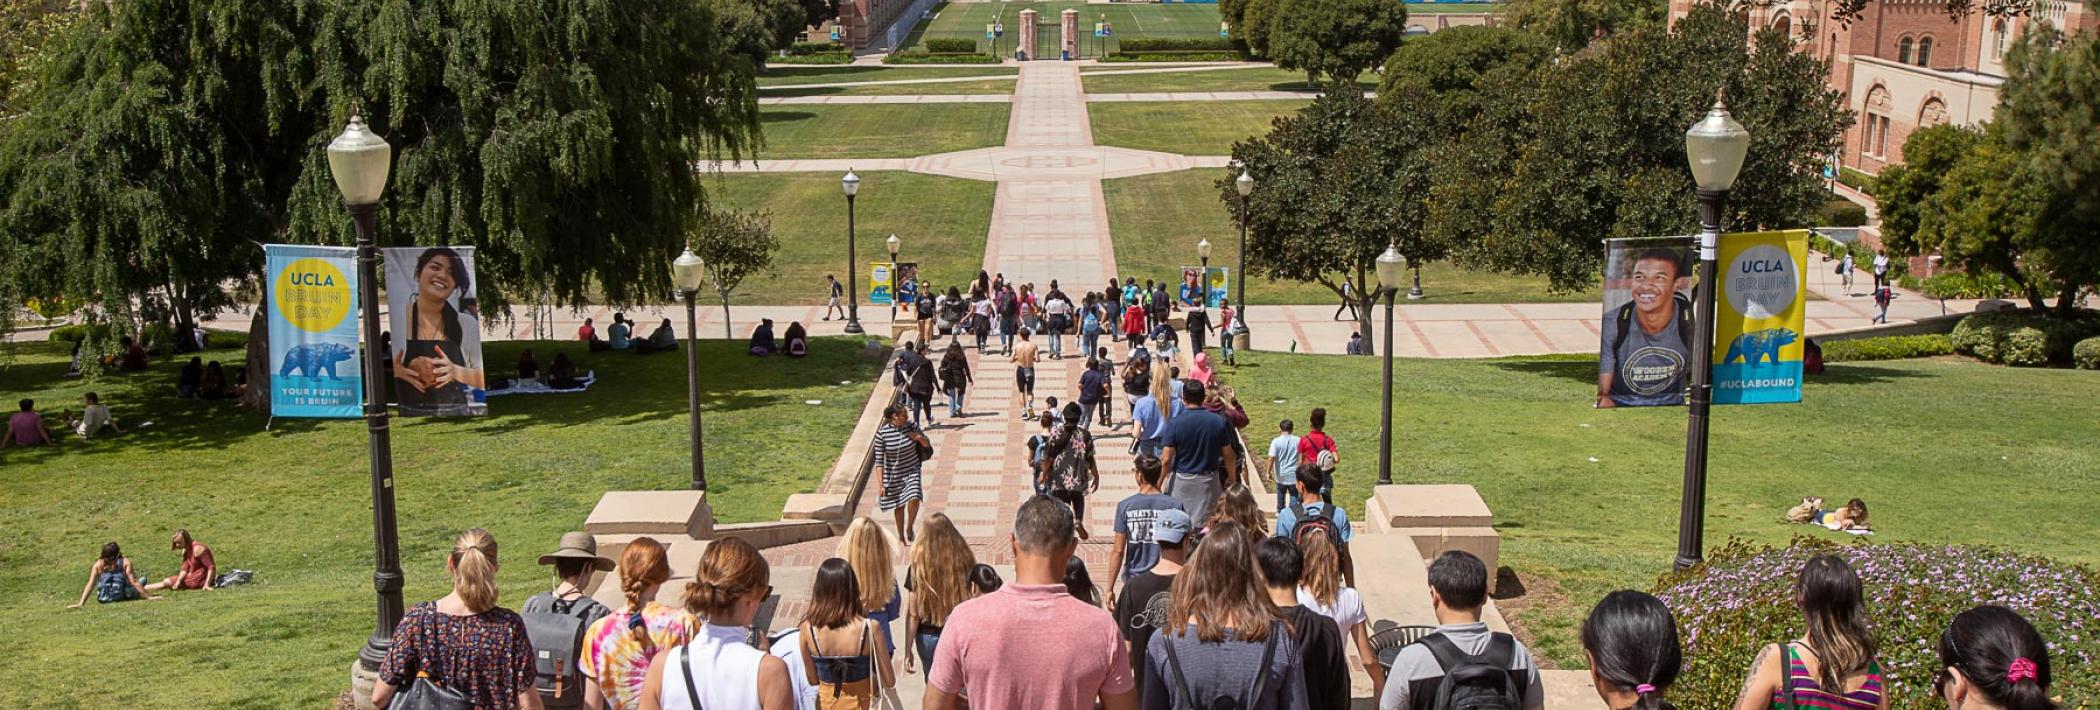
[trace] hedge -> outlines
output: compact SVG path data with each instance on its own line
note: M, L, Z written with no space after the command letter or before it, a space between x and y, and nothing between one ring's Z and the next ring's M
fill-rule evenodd
M1872 194L1875 178L1876 177L1851 168L1840 168L1837 178L1837 182L1862 192Z
M975 53L979 52L977 40L970 38L930 38L925 41L925 47L928 52L934 54L963 53Z
M1931 695L1933 677L1942 669L1937 653L1939 636L1957 614L1983 604L2006 605L2034 625L2051 646L2052 694L2061 696L2063 708L2090 708L2100 701L2100 637L2090 626L2100 615L2100 574L2076 565L1986 548L1951 545L1836 543L1826 539L1802 537L1783 548L1753 546L1735 539L1710 554L1704 564L1662 577L1654 591L1674 612L1687 666L1665 696L1681 708L1728 708L1741 688L1744 675L1763 646L1799 637L1801 622L1794 582L1808 558L1827 553L1840 555L1860 576L1892 708L1942 707Z
M1176 52L1116 53L1099 60L1103 62L1235 62L1244 59L1240 55L1223 52L1177 51Z
M1955 350L1950 336L1943 334L1877 337L1819 343L1823 351L1823 357L1826 362L1857 362L1919 358L1952 354Z
M1865 208L1848 200L1839 199L1826 201L1818 210L1818 226L1837 227L1855 227L1864 226L1867 222L1867 214Z
M850 49L842 44L827 42L795 42L787 49L787 53L792 56L803 56L821 54L851 54Z
M837 65L850 64L853 60L852 54L841 52L801 55L791 55L784 57L773 57L768 59L767 65Z
M2002 298L2014 296L2018 291L2015 283L2001 275L1993 273L1973 274L1957 272L1944 272L1925 279L1906 277L1901 280L1903 286L1920 291L1930 298L1955 299Z
M997 64L1001 62L1000 58L994 55L979 53L933 53L918 51L889 54L884 60L884 64Z
M2100 314L2083 310L2071 319L2053 318L2039 312L2023 309L2010 309L1972 314L1962 319L1950 335L1955 351L1989 362L2017 366L2036 366L2071 362L2074 344L2100 334Z
M1120 52L1135 53L1144 53L1170 51L1209 51L1236 52L1238 47L1234 40L1226 38L1213 38L1195 37L1187 38L1165 37L1137 37L1119 40L1118 47Z
M2100 335L2079 341L2073 348L2073 362L2078 369L2100 370Z

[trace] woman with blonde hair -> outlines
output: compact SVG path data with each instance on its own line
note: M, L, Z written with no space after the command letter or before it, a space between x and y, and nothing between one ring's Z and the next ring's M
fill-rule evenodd
M950 519L944 513L935 513L922 523L919 543L910 550L905 587L912 592L906 615L906 625L912 636L912 643L907 645L905 655L905 672L912 672L915 655L931 665L948 616L956 606L977 595L971 577L976 564L974 553Z
M801 662L805 676L817 689L817 707L821 710L865 710L873 706L876 694L884 688L894 688L895 672L888 655L876 656L874 624L866 616L859 603L860 591L853 569L844 559L832 558L823 562L816 571L808 609L798 627Z
M1166 362L1162 361L1154 364L1149 371L1150 384L1149 389L1151 395L1160 408L1160 417L1163 422L1170 422L1174 415L1182 410L1185 406L1174 391L1172 374Z
M1384 667L1379 664L1368 640L1368 618L1359 592L1346 584L1339 549L1329 537L1331 528L1312 527L1296 537L1303 550L1303 573L1297 596L1300 605L1333 620L1343 635L1353 642L1357 655L1374 685L1373 697L1382 697L1386 680Z
M762 603L772 594L769 566L756 549L739 537L721 537L709 543L684 594L684 606L705 621L700 633L684 645L660 654L650 663L641 695L643 710L790 710L796 707L791 675L784 661L747 643L747 629Z
M665 547L651 538L641 536L626 545L617 564L624 604L619 610L593 623L587 631L579 662L586 678L585 698L594 706L630 710L641 707L643 684L652 661L661 651L685 644L697 634L701 624L689 611L659 605L655 600L671 572Z
M479 709L513 708L536 710L542 706L532 683L534 672L533 649L521 616L497 605L498 544L487 531L476 527L459 534L446 560L446 569L454 584L453 592L437 601L421 603L408 610L395 629L388 651L380 666L372 697L374 706L385 709L399 692L431 692L412 688L421 678L439 695L452 695Z
M1737 710L1762 710L1768 707L1810 706L1835 710L1885 710L1889 707L1875 639L1869 627L1861 581L1841 556L1825 554L1809 559L1797 580L1797 604L1804 617L1807 632L1787 644L1769 644L1761 650L1733 707Z
M866 516L859 516L849 526L836 549L836 556L845 560L853 567L860 589L860 599L867 617L880 625L885 657L894 652L892 623L899 618L901 610L901 596L894 573L895 554L891 539L875 520Z

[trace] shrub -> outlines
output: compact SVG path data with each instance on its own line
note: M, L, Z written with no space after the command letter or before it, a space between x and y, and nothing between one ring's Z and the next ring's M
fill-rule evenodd
M2100 370L2100 335L2079 341L2073 348L2073 357L2074 365L2080 369Z
M851 53L841 52L832 52L802 55L791 55L784 57L774 57L768 58L767 65L840 65L852 63L853 59Z
M850 50L845 45L831 42L795 42L787 49L789 56L805 56L823 54L850 54Z
M1862 192L1872 194L1875 177L1851 168L1840 168L1837 178L1837 182Z
M944 53L975 53L979 50L977 40L969 38L930 38L925 41L925 47L929 53L939 54Z
M1834 227L1857 227L1867 224L1867 214L1865 208L1848 200L1838 199L1825 202L1818 210L1818 225Z
M1825 362L1858 362L1917 358L1953 354L1954 347L1950 337L1943 334L1878 337L1820 343Z
M998 57L988 54L977 53L939 54L917 51L890 54L883 61L887 64L997 64L1002 60Z
M2021 366L2030 366L2070 362L2074 345L2079 341L2100 334L2100 318L2089 311L2081 311L2071 319L2053 318L2036 311L2021 309L1976 313L1962 319L1950 335L1955 350L1988 362Z
M1120 51L1099 60L1105 62L1228 62L1241 61L1243 57L1234 53L1193 51L1167 52L1128 53Z
M1914 544L1838 544L1824 539L1798 538L1786 547L1754 546L1736 539L1714 552L1702 566L1664 576L1655 592L1675 612L1688 666L1669 695L1680 708L1727 708L1739 691L1745 672L1763 645L1798 637L1801 620L1794 603L1794 580L1807 559L1821 553L1839 553L1861 575L1893 707L1938 707L1931 698L1932 677L1939 669L1937 639L1956 614L1979 605L1998 604L2012 608L2036 626L2051 646L2053 693L2062 696L2066 708L2086 707L2100 700L2100 640L2089 626L2100 616L2100 575L2083 567L1984 548Z
M1168 51L1189 51L1234 52L1239 48L1235 41L1227 38L1185 37L1137 37L1119 40L1118 45L1119 52L1134 53L1144 53Z
M1957 272L1943 272L1921 280L1905 279L1916 284L1914 288L1933 298L1962 299L1985 298L2004 298L2014 295L2017 289L2013 281L1999 274L1993 273L1972 274Z

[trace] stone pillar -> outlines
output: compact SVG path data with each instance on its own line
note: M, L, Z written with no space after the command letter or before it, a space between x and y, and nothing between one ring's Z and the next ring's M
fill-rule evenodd
M1080 58L1078 27L1078 11L1074 9L1066 9L1061 14L1061 47L1065 59L1076 60Z
M1017 45L1020 60L1036 60L1036 40L1037 34L1036 21L1038 13L1032 9L1024 9L1019 13L1020 23Z

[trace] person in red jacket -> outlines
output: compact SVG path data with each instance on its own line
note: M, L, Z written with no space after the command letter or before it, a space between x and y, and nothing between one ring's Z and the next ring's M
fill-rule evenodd
M1127 339L1133 349L1141 346L1144 341L1146 332L1146 315L1141 305L1133 304L1126 308L1122 317L1119 330Z

